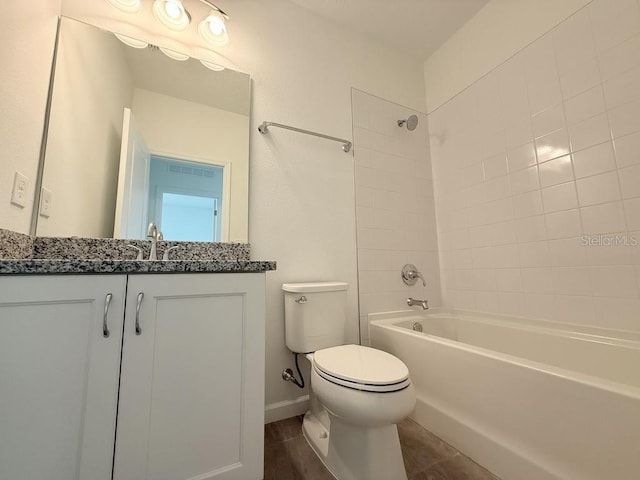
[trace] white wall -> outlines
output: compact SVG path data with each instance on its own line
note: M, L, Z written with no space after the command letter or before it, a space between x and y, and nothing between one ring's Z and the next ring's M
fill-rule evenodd
M406 298L411 297L428 300L431 306L440 306L440 285L433 183L429 148L427 115L354 89L352 94L356 194L360 322L362 343L369 344L367 314L407 309ZM414 264L425 277L426 287L419 280L413 287L403 284L400 273L404 264ZM397 121L413 114L419 117L418 127L412 131L398 127Z
M228 241L246 243L248 239L248 225L246 212L248 207L248 163L249 147L246 142L249 120L247 116L234 113L141 89L135 89L132 110L147 144L152 154L168 155L180 159L214 163L228 163L231 170L231 197L222 200L230 202L230 224ZM224 132L223 136L216 132Z
M428 112L433 111L455 95L545 33L591 0L492 0L484 7L427 59L424 65Z
M436 191L436 204L444 297L447 305L618 329L640 331L640 2L633 0L595 0L463 92L429 116Z
M82 23L62 19L64 31L60 38L46 152L43 186L52 192L51 217L39 216L37 230L38 236L84 236L109 239L113 233L116 191L112 186L117 184L124 106L131 106L134 85L122 53L123 45L114 37ZM96 50L103 53L99 56L95 55Z
M0 140L2 138L0 160L0 227L28 234L31 220L33 190L36 177L42 137L48 87L55 40L57 21L61 0L35 0L31 2L5 2L0 20L0 41L4 47L0 54L2 69L0 80ZM26 175L30 180L27 205L23 208L10 204L11 192L15 170Z

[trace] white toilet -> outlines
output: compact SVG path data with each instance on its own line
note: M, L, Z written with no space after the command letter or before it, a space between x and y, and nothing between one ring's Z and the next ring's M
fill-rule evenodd
M303 430L305 438L331 473L339 480L407 480L396 425L414 409L415 394L406 365L392 354L359 345L345 345L347 283L337 282L314 283L289 283L282 286L285 298L285 330L287 348L296 353L306 353L311 363L310 410L304 415Z

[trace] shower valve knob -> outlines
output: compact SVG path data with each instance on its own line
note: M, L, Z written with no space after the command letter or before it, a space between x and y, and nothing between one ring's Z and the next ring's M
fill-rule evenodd
M422 274L418 271L416 266L411 264L405 264L401 272L401 276L404 283L411 286L416 284L417 280L420 279L422 280L423 286L426 286L426 282Z

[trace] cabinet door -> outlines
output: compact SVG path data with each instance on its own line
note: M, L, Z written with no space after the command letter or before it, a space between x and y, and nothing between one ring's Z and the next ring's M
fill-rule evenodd
M263 463L264 393L264 273L250 274L193 274L132 276L129 281L126 311L114 476L118 480L141 480L226 479L249 480L262 478Z
M0 280L0 433L0 479L89 480L106 480L111 479L126 276L2 276ZM106 319L109 336L105 336L103 330L107 293L112 295Z

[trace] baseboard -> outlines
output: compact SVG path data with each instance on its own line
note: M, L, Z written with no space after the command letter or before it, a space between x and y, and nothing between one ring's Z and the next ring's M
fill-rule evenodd
M491 435L461 421L454 416L446 412L446 408L439 408L433 404L417 398L416 408L411 418L424 427L502 479L517 480L528 480L534 478L538 480L561 480L561 477L554 474L542 467L540 462L502 443Z
M309 395L304 395L292 400L288 400L267 404L265 408L265 424L304 414L309 408Z

